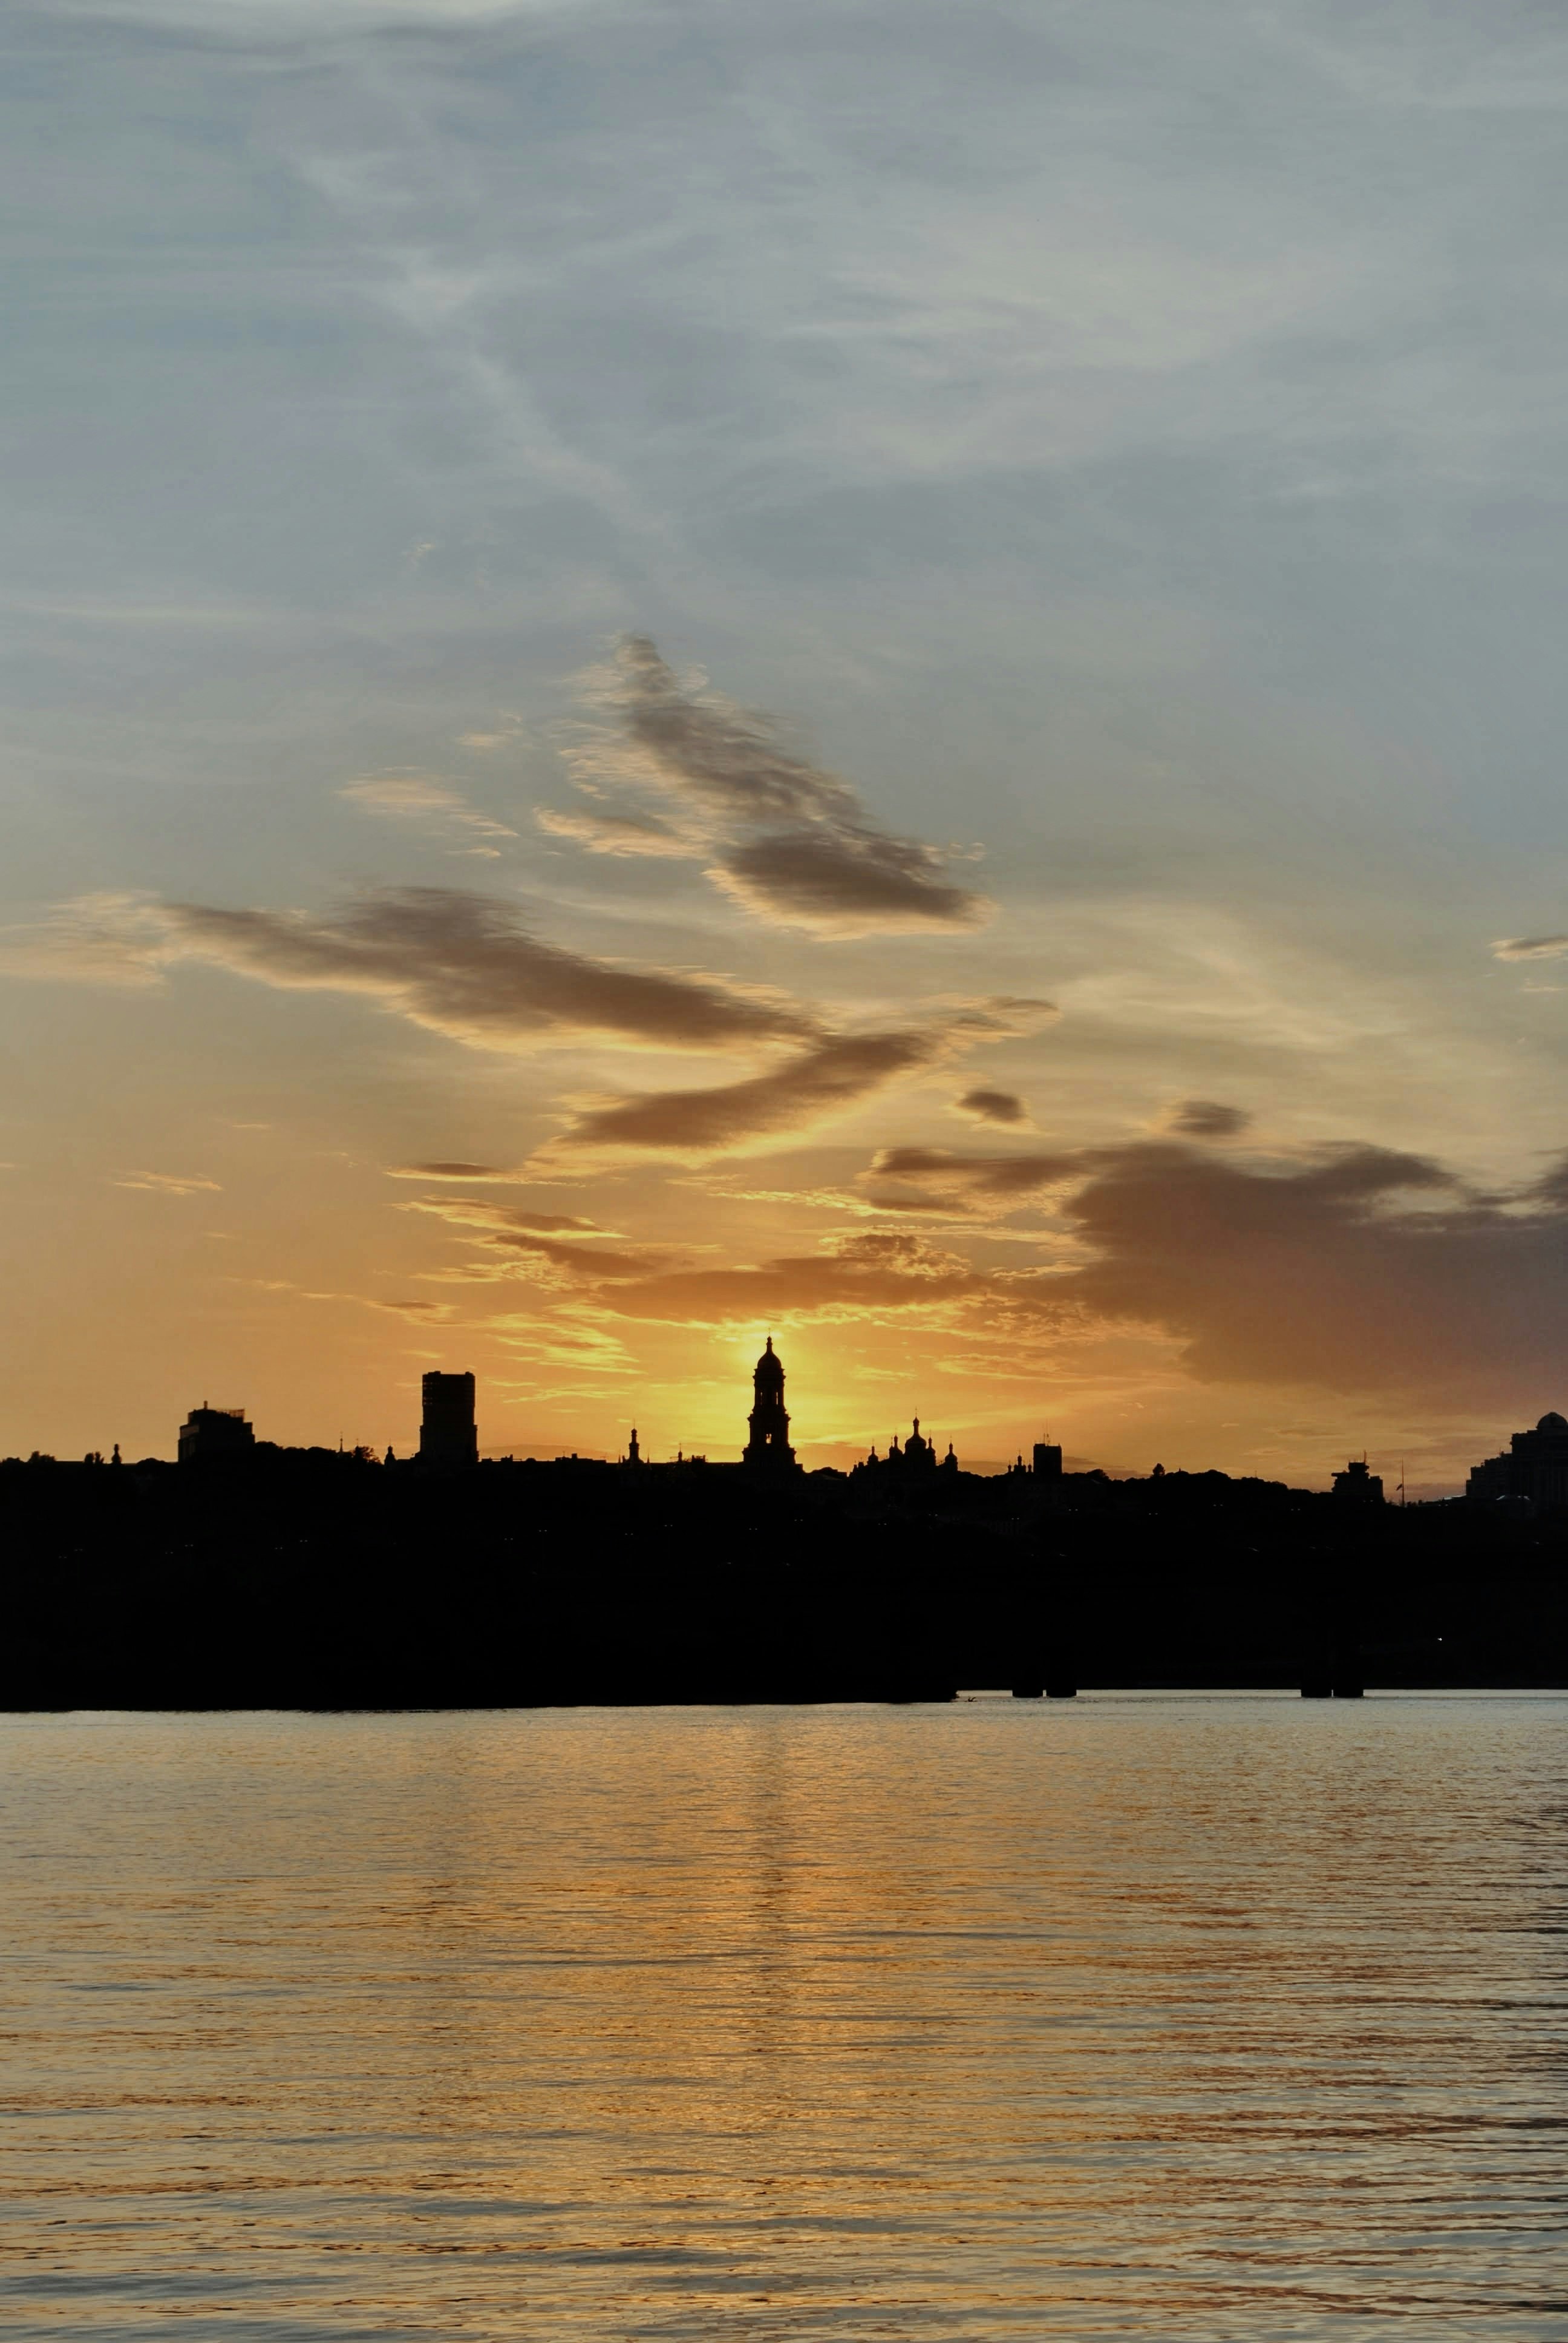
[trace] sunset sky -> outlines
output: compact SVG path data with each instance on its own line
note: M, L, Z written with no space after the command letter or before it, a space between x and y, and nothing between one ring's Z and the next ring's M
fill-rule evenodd
M263 1439L413 1444L425 1368L474 1369L485 1450L739 1453L755 1356L773 1333L803 1462L845 1463L920 1419L988 1470L1049 1432L1081 1465L1221 1467L1321 1486L1352 1452L1433 1493L1568 1393L1568 881L1563 771L1568 375L1560 228L1568 19L1533 0L60 0L10 10L0 41L7 301L5 851L0 1029L5 1292L0 1452L167 1453L191 1404L244 1405Z

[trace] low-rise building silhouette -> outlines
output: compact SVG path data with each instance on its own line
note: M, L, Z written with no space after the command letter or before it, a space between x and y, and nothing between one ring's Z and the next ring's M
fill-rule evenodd
M178 1435L177 1455L180 1464L228 1462L255 1453L255 1430L246 1419L243 1408L214 1409L205 1403L198 1408L193 1407Z
M478 1463L475 1403L476 1381L473 1372L452 1373L432 1371L422 1377L422 1421L418 1453L421 1463L444 1467L472 1466Z
M1465 1495L1472 1500L1489 1502L1506 1500L1528 1503L1539 1510L1568 1506L1568 1419L1557 1412L1547 1412L1532 1430L1518 1431L1511 1437L1509 1453L1486 1459L1470 1472Z

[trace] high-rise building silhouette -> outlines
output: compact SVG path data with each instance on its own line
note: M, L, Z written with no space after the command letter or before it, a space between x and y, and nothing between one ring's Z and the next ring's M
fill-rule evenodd
M1060 1480L1062 1473L1062 1450L1060 1444L1048 1442L1036 1442L1032 1449L1032 1472L1035 1476L1043 1479Z
M784 1405L785 1372L769 1336L764 1354L759 1359L754 1373L754 1404L749 1420L750 1435L742 1458L747 1466L771 1471L789 1471L796 1468L795 1453L789 1443L789 1418Z
M469 1466L478 1462L475 1406L476 1380L473 1373L451 1373L432 1371L425 1373L422 1380L422 1421L418 1455L423 1463L445 1467Z
M177 1456L180 1463L227 1462L255 1452L254 1428L245 1420L244 1409L213 1409L205 1403L198 1408L193 1407L178 1435Z

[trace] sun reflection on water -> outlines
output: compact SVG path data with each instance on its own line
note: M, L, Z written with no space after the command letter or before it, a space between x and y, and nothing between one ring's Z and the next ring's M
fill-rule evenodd
M6 2027L13 2116L5 2269L15 2305L57 2332L164 2334L171 2319L264 2338L544 2334L622 2337L1358 2337L1401 2317L1426 2335L1484 2316L1489 2335L1544 2337L1562 2315L1545 2287L1556 2217L1554 2062L1564 2047L1561 1700L1378 1700L1338 1711L1267 1697L953 1706L337 1717L49 1717L5 1721Z

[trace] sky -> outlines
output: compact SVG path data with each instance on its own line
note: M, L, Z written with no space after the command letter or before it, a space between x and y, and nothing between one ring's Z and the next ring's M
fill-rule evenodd
M1049 1433L1080 1466L1220 1468L1320 1487L1350 1453L1432 1494L1568 1394L1568 868L1563 817L1568 348L1559 223L1568 21L1540 0L1034 0L956 9L919 0L53 0L0 30L0 234L5 248L4 857L0 860L1 1453L168 1454L190 1405L244 1405L263 1439L412 1446L423 1371L473 1369L485 1451L739 1454L755 1355L773 1334L803 1463L845 1465L920 1418L965 1464L992 1470Z

